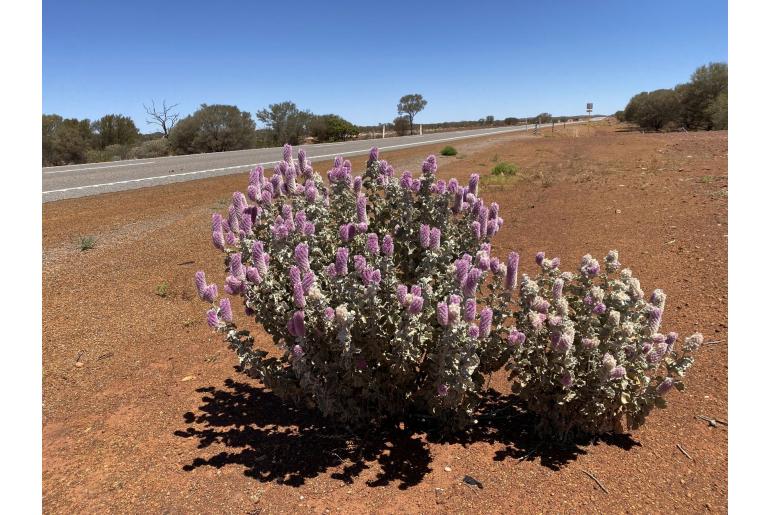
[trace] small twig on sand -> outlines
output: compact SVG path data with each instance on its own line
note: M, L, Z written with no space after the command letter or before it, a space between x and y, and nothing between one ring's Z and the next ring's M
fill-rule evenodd
M530 451L525 455L519 458L517 462L521 462L527 459L531 456L537 451L540 446L540 444L539 444L536 446Z
M580 469L590 478L607 494L609 494L609 492L605 486L591 473L583 469Z
M692 461L694 461L694 460L690 454L679 444L676 444L676 446L686 457Z
M725 421L720 419L707 417L708 416L699 415L695 415L695 418L703 420L708 422L710 427L717 427L717 424L721 424L726 426L729 424Z
M85 351L81 350L78 354L75 360L75 362L80 362L80 358L81 358Z
M722 343L726 340L711 340L713 341L708 341L704 343L706 344L715 344Z

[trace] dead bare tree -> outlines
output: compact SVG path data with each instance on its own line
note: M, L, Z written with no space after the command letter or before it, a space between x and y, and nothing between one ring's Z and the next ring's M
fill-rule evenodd
M170 131L178 120L179 114L172 111L178 104L167 106L164 99L161 108L157 108L153 99L151 106L151 108L143 104L145 111L150 118L146 120L148 124L154 124L159 126L162 130L165 138L167 138Z

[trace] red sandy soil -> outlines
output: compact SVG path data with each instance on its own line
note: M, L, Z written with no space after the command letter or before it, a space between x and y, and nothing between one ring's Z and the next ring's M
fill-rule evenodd
M587 251L597 256L618 248L623 265L632 267L647 292L658 286L669 294L663 328L685 334L700 330L707 340L686 380L687 390L670 394L668 409L654 411L646 425L633 433L564 447L534 447L531 421L522 415L480 425L468 435L446 442L409 430L376 431L355 437L338 433L313 414L284 405L255 381L235 372L236 358L204 323L204 305L195 297L192 276L197 269L221 270L221 255L210 247L210 214L224 209L231 192L245 187L245 174L45 204L43 210L43 504L47 513L282 513L291 512L630 513L727 511L727 426L709 427L697 414L727 421L727 132L642 134L606 122L591 128L546 130L537 136L512 135L457 142L458 157L440 158L439 176L465 179L475 170L487 175L497 160L515 162L522 171L514 181L481 190L486 202L497 201L506 222L494 245L499 257L514 249L529 257L541 250L575 265ZM428 146L383 155L398 168L417 170L424 156L441 148ZM96 236L96 248L81 253L76 240L82 235ZM508 394L503 374L490 383L502 395ZM465 474L481 481L483 489L463 484ZM534 272L533 259L525 258L524 272ZM272 344L261 332L257 342L267 348ZM364 157L353 160L356 171L362 169ZM593 474L607 490L607 494L586 473Z

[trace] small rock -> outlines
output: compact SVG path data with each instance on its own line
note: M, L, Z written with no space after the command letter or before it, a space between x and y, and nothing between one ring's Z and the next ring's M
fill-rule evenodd
M189 375L191 376L187 376L181 379L182 382L186 382L195 379L195 376L193 375Z
M75 367L80 368L82 368L84 365L84 363L79 361L75 363Z
M616 209L615 212L617 214L621 214L621 210L620 209Z
M446 503L446 493L444 489L442 488L435 488L435 490L436 504L437 504L441 505Z
M451 472L452 471L451 467L447 466L443 469L447 472Z

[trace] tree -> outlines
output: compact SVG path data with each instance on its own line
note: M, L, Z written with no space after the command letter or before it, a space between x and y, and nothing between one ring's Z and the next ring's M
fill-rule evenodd
M550 113L544 112L539 114L535 117L538 123L542 124L546 124L551 122L552 116Z
M488 115L487 117L486 115L485 123L489 125L493 125L495 119L493 115Z
M282 145L286 143L296 145L300 143L308 133L308 126L313 115L308 111L302 111L292 102L286 101L279 103L269 105L267 109L262 109L256 113L257 119L266 125L271 134L271 143L278 145Z
M707 111L711 124L711 128L715 130L724 130L728 128L728 95L727 91L723 91L708 106Z
M726 63L711 63L696 69L688 83L678 85L675 89L680 100L682 108L681 112L683 125L690 129L713 129L713 124L710 114L709 107L724 91L725 95L728 90L728 68Z
M92 128L96 133L96 143L99 149L103 149L108 146L116 144L121 145L129 145L135 143L139 139L139 132L132 119L123 115L115 114L109 114L92 123Z
M624 112L626 120L635 123L644 129L660 130L668 126L677 125L680 121L680 108L679 97L676 92L670 89L660 89L652 92L643 92L632 97Z
M239 110L236 106L228 105L203 105L193 114L179 121L169 133L169 142L173 151L178 154L216 152L253 148L256 142L255 123L250 113Z
M514 117L508 117L504 119L504 124L507 125L517 125L520 121L518 118Z
M406 134L410 127L410 121L408 116L399 116L394 119L393 123L395 131L398 136L402 136Z
M621 110L615 112L614 116L618 122L624 122L626 118L625 117L625 111Z
M42 162L44 166L86 163L86 155L91 146L93 138L90 120L64 119L57 114L50 115L42 114Z
M427 101L423 99L422 95L418 94L409 94L401 97L401 98L397 106L398 114L407 116L409 121L410 134L413 134L413 124L414 116L425 108Z
M358 135L359 131L354 125L341 117L333 114L326 114L328 115L313 116L309 124L309 132L318 142L339 141L344 141Z
M159 126L161 128L164 138L168 138L169 131L172 129L178 120L180 114L171 111L179 105L177 104L167 106L164 98L161 108L156 108L154 100L153 99L150 107L143 104L144 109L149 117L146 121L146 123Z

